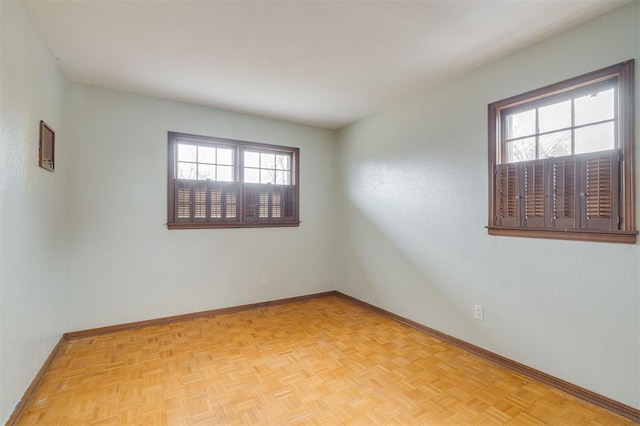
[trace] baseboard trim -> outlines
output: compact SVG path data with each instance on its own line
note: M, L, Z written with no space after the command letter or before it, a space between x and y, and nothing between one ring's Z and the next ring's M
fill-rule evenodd
M14 426L18 422L42 381L46 372L66 342L66 336L62 335L43 364L29 386L24 393L19 403L5 424Z
M329 291L319 293L261 302L211 310L115 325L65 333L59 340L25 392L19 404L9 418L6 424L12 426L17 424L42 381L46 372L66 342L71 340L83 338L188 320L215 316L281 305L324 297L335 296L367 309L382 316L398 322L430 336L434 337L514 372L543 383L636 422L640 422L640 410L588 390L492 352L474 345L368 303L354 297L338 291Z
M191 313L153 319L96 328L65 333L64 337L69 340L95 336L117 332L125 331L177 322L221 315L286 304L318 298L332 296L336 295L336 291L323 292L274 300L254 303Z
M415 329L423 333L439 339L507 369L545 384L567 393L636 422L640 422L640 410L560 379L538 370L464 341L431 328L343 293L335 291L336 296L379 314L380 315Z

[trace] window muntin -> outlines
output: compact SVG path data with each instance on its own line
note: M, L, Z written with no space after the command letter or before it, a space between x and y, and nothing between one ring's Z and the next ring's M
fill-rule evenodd
M541 100L537 100L501 110L503 128L503 164L585 153L603 151L616 148L615 127L616 123L617 77L601 83L577 89Z
M299 149L295 148L213 138L169 132L168 229L185 228L210 228L276 226L297 226L299 222L299 202L298 167Z
M511 236L630 243L635 243L638 232L635 227L634 83L634 61L630 60L568 80L489 104L489 222L487 227L490 235Z

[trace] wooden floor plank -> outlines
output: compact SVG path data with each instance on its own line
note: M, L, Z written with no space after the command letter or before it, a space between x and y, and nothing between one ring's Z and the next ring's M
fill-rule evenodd
M52 363L21 418L19 424L275 424L307 424L311 425L344 424L597 424L618 425L633 424L629 420L495 365L467 352L339 298L332 296L282 305L71 340L65 343Z

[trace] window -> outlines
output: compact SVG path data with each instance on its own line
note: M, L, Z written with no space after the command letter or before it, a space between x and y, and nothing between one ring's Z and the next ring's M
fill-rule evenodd
M299 149L286 147L169 132L168 161L168 229L295 226L299 226L299 177L298 173Z
M636 242L634 190L634 140L633 59L610 67L540 89L490 104L489 111L489 234L496 235L632 243Z

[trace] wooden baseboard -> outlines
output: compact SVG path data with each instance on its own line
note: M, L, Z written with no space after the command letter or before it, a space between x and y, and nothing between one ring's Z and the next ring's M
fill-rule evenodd
M487 350L436 330L348 295L340 292L335 292L338 297L368 309L381 315L462 349L509 370L543 383L598 406L618 414L636 422L640 422L640 410L560 379L538 370Z
M7 421L5 425L15 425L21 417L43 379L46 372L66 342L64 334L58 341L27 389L23 395L20 401Z
M116 332L194 319L214 316L285 304L324 297L335 296L365 308L378 314L432 336L512 371L543 383L625 417L636 422L640 422L640 410L611 399L565 381L520 363L446 334L348 295L337 291L329 291L319 293L237 306L135 322L65 333L60 339L30 385L25 392L20 403L7 421L7 425L16 425L29 402L35 393L49 367L65 343L70 340Z
M76 339L141 328L145 327L161 325L171 323L221 315L286 304L323 297L333 296L337 294L335 290L326 292L316 293L312 294L255 303L192 313L172 316L140 321L90 329L65 333L64 337L68 340Z

